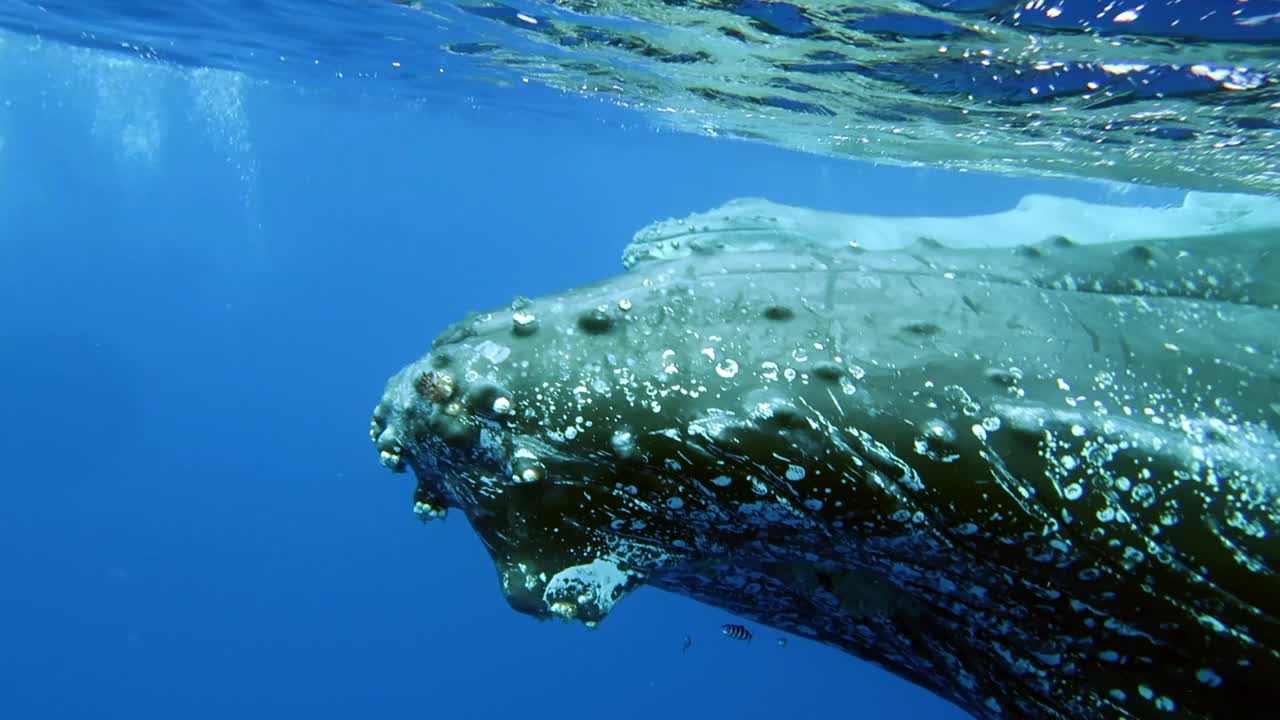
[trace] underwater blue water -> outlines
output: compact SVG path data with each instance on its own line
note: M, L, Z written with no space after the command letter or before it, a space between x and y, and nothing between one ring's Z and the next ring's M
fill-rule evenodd
M657 591L642 588L597 629L528 619L505 606L488 556L461 517L422 527L410 513L412 481L385 472L367 438L367 418L387 376L426 349L432 337L465 312L594 280L619 271L619 253L634 231L659 218L686 215L743 195L832 210L902 214L956 214L1004 210L1029 190L1098 200L1159 202L1177 197L1170 192L896 168L798 154L761 145L655 132L618 109L585 100L553 97L504 109L500 90L476 86L488 99L481 110L463 96L410 104L296 83L173 67L6 34L0 53L0 498L0 718L537 718L772 717L963 718L962 712L897 678L833 650L757 627L750 645L723 638L717 628L734 617Z
M878 161L1020 175L1082 177L1211 191L1280 193L1279 162L1280 0L944 0L793 3L782 0L100 0L10 0L0 4L0 27L14 33L188 67L233 70L319 93L335 90L428 105L462 98L473 107L543 107L548 89L640 110L648 123L689 132L750 138L793 149Z

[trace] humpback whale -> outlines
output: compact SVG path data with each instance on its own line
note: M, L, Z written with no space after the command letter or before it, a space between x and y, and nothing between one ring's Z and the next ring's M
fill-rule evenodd
M761 623L843 649L945 697L977 718L1061 719L1275 717L1280 711L1280 436L1280 212L1273 200L1190 198L1183 208L1137 210L1032 196L1009 212L960 218L841 216L750 199L643 229L624 253L625 273L593 284L466 317L435 339L431 351L390 378L369 431L386 467L415 475L414 510L423 520L463 512L494 560L501 589L512 608L532 616L599 623L628 592L643 583L689 596Z

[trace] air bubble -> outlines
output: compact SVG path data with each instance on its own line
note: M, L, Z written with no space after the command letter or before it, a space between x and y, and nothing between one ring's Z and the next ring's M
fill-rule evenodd
M716 365L716 373L723 378L732 378L738 373L739 365L735 360L727 358Z

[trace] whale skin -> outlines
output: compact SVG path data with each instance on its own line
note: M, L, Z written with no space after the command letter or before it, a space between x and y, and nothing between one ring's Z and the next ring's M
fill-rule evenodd
M1280 717L1280 519L1277 422L1280 416L1279 224L1218 217L1152 238L1099 210L1100 226L1058 236L1041 201L1020 225L990 215L922 225L896 219L840 218L753 200L643 230L624 255L627 272L601 282L470 316L439 335L429 353L392 376L373 414L371 435L387 468L416 476L414 509L423 520L463 512L493 558L504 597L519 612L598 624L629 591L644 584L679 593L878 664L984 719ZM907 231L880 245L858 241L890 226ZM987 248L967 241L993 226L1005 229ZM908 237L916 226L940 228L941 237Z

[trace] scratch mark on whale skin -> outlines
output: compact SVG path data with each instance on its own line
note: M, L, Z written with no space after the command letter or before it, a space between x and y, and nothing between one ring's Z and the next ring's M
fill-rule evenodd
M938 241L906 250L811 251L794 238L774 248L755 230L752 248L734 247L731 234L687 257L641 259L628 273L597 284L470 317L441 336L429 354L391 378L370 431L387 467L417 475L416 510L426 520L454 508L464 512L494 559L505 596L522 613L595 623L642 582L687 595L775 627L842 648L946 697L978 718L1198 718L1264 716L1280 705L1280 517L1276 377L1280 375L1280 319L1270 278L1255 271L1274 233L1237 233L1213 239L1211 258L1190 239L1083 245L1057 238L1025 248L955 250ZM1121 339L1104 345L1095 329L1103 326Z

